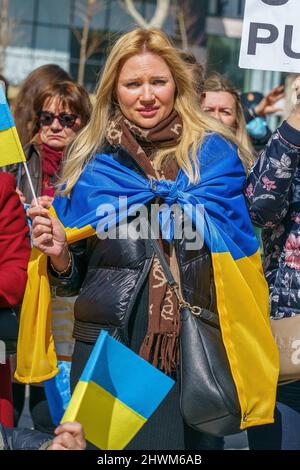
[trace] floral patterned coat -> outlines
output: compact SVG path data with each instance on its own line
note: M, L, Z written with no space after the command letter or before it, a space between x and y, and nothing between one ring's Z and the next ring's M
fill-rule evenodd
M270 288L270 304L271 316L277 318L293 316L300 313L300 132L293 128L285 121L273 134L267 145L258 158L248 178L246 186L246 197L248 201L250 215L254 224L263 228L262 235L265 259L264 264L265 274Z

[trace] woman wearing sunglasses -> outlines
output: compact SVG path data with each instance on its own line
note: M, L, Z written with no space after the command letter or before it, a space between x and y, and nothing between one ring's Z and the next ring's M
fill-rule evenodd
M66 147L73 139L78 131L85 126L89 118L91 110L91 105L88 94L82 87L70 81L64 81L52 80L52 84L46 87L34 97L32 105L34 111L35 121L29 125L30 135L30 143L24 147L28 167L36 194L39 199L39 205L51 206L55 190L55 186ZM43 388L30 386L30 409L35 428L43 432L51 432L53 425L49 416L48 407L45 407L45 396ZM23 202L30 203L33 198L23 164L20 164L18 174L18 192ZM14 403L16 415L20 416L24 402L24 389L22 384L15 383L13 388L14 392ZM65 317L73 308L73 300L71 297L68 302L62 298L59 304L54 301L53 314L64 312ZM61 347L60 354L66 356L71 354L69 349L73 347L71 342L65 342L62 346L60 342L57 348ZM71 327L65 329L64 340Z
M88 94L82 87L70 81L64 81L50 85L37 95L34 101L33 106L36 119L31 134L31 141L25 148L25 152L29 171L32 179L34 188L37 196L47 196L50 198L54 197L55 185L62 160L65 148L73 139L78 131L85 126L89 118L91 110L91 105ZM29 203L32 199L32 195L24 168L19 183L19 190L23 193L25 202Z

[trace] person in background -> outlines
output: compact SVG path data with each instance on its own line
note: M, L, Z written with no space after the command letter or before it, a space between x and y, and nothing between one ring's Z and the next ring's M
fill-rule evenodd
M52 202L59 173L66 147L71 143L75 136L86 124L90 116L91 106L89 96L84 88L70 81L57 81L52 84L48 84L41 92L34 97L31 107L34 113L34 119L31 123L31 130L29 134L30 143L24 149L28 168L36 195L39 199L39 204L49 208ZM51 421L45 400L44 387L30 386L30 408L35 426L42 431L51 431ZM29 204L33 197L27 176L22 163L19 167L19 193L24 202ZM75 299L57 299L57 315L53 315L53 322L59 321L59 311L62 322L63 310L66 316L69 311L73 312L73 303ZM14 402L19 417L24 401L23 384L14 383ZM71 356L70 352L64 350L60 355L64 356ZM67 332L67 321L65 317L65 332ZM73 340L67 344L72 348ZM68 366L65 364L61 364L61 369Z
M54 432L56 436L54 437L48 434L43 433L34 430L22 428L5 428L0 423L0 451L3 450L85 450L86 444L81 424L77 422L67 422L55 428Z
M46 64L37 68L30 73L23 82L15 99L13 105L13 114L16 127L22 146L28 144L32 136L32 129L36 120L35 112L33 108L33 104L35 97L45 90L48 85L63 81L72 81L72 79L68 73L59 66L55 64Z
M212 116L220 121L234 132L237 138L252 157L249 161L248 170L250 171L255 158L255 152L250 140L246 127L246 123L244 115L239 92L230 81L228 78L217 73L215 73L205 79L201 96L201 107L204 112L208 112ZM261 236L261 230L254 226L254 230L261 247L261 253L263 257L263 250Z
M203 91L204 75L204 68L197 60L194 54L190 52L182 51L180 51L180 55L181 57L187 65L191 73L192 78L191 76L192 81L194 84L197 94L201 95L202 91Z
M263 150L272 134L272 133L268 126L266 117L281 110L281 108L277 106L277 102L284 97L284 86L278 86L273 89L265 96L261 93L251 91L246 93L242 93L241 98L241 102L246 123L246 128L254 149L257 154L262 150Z
M260 154L248 178L246 192L250 214L254 224L263 228L262 234L265 256L264 267L265 275L269 285L270 316L275 319L300 315L300 301L299 297L300 287L300 169L300 77L295 83L297 98L296 104L290 115L272 135L266 147ZM250 449L287 450L300 449L300 379L291 383L279 386L277 394L278 407L275 414L275 424L249 429L248 434Z
M21 304L25 288L27 277L27 268L30 252L30 247L28 230L23 207L15 190L16 186L15 180L13 176L7 173L0 173L0 314L5 309L17 307ZM0 364L0 422L7 426L13 426L13 413L10 366L9 361L4 364ZM0 339L1 335L5 336L4 332L0 330Z
M81 86L69 81L60 81L50 84L34 97L32 107L35 116L32 122L31 130L29 134L29 142L24 149L28 168L37 197L42 196L48 196L50 203L54 195L56 182L59 175L59 170L62 163L65 149L73 140L77 132L81 130L87 123L91 112L91 105L88 93ZM30 203L33 197L23 165L20 165L21 171L18 188L23 195L26 203Z
M206 78L203 84L200 102L202 110L221 122L227 127L231 129L240 143L247 151L249 155L255 154L246 130L246 123L244 117L239 94L237 90L230 81L229 79L217 73L214 73ZM254 159L250 158L248 162L249 170L252 165Z

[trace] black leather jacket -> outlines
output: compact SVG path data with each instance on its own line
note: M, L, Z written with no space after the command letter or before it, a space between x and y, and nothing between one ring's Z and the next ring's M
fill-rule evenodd
M38 431L29 429L21 428L4 428L0 423L0 450L44 450L51 444L53 437L47 434L42 433Z
M149 240L119 239L112 239L100 240L95 236L71 246L73 258L72 273L67 277L59 277L49 268L50 281L58 296L71 296L79 294L74 308L75 316L74 337L82 341L95 342L101 329L106 329L112 335L126 344L130 343L131 326L135 318L144 315L148 318L148 284L147 280L153 257L153 251ZM180 271L182 292L185 299L192 304L206 308L216 312L216 298L210 253L205 244L201 249L189 252L186 248L187 239L175 240L175 250ZM142 174L143 172L136 163L124 149L119 148L113 155L116 160Z

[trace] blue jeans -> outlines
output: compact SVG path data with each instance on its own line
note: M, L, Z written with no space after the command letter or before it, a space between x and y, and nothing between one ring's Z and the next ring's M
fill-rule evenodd
M277 390L277 401L275 411L275 420L274 424L254 427L247 430L250 450L300 450L300 380L286 385L279 386Z

